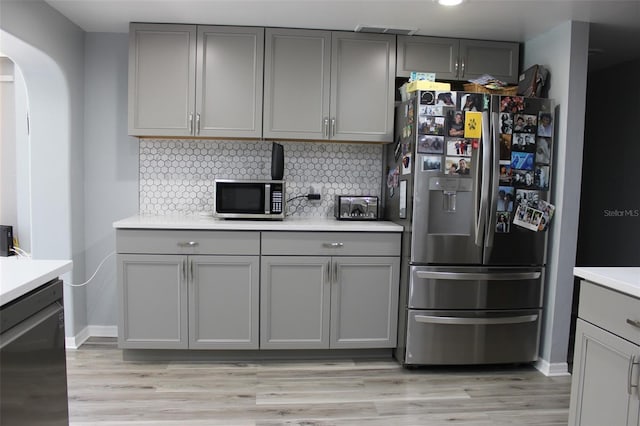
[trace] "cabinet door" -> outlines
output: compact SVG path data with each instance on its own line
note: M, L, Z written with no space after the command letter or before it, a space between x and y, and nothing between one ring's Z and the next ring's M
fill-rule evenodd
M330 304L329 257L313 257L261 256L260 328L260 349L327 349L329 345Z
M488 74L500 80L513 84L517 84L519 75L519 47L518 43L503 42L495 42L476 40L460 40L460 71L458 80L467 80L476 78L484 74Z
M331 291L331 313L330 348L371 348L396 347L396 340L398 309L399 274L399 257L338 257L332 259L333 279Z
M259 275L259 256L189 256L188 270L190 278L189 293L189 348L194 349L258 349Z
M410 77L410 72L431 72L436 73L437 79L452 80L457 79L459 64L458 60L459 54L459 39L431 37L411 36L398 36L398 46L396 75L399 77Z
M131 24L129 38L129 78L128 101L128 120L129 134L139 136L191 136L195 101L196 26L186 25Z
M640 347L578 318L576 329L576 340L569 420L569 425L576 426L628 425L637 426L639 419L640 402L637 387L630 389L630 385L637 385L640 378L637 365L633 366L631 362L640 360Z
M245 137L258 138L262 136L263 53L264 49L264 28L254 28L198 26L197 59L195 135L214 137Z
M120 304L118 331L118 343L120 348L177 349L187 348L188 342L187 315L186 257L170 255L118 255L118 288Z
M391 142L393 138L395 68L396 43L395 36L383 34L367 34L343 32L333 32L332 38L331 81L331 99L330 103L331 119L330 127L331 139L349 141Z
M331 33L326 31L267 28L265 38L264 138L317 139L328 139L329 112L331 41Z

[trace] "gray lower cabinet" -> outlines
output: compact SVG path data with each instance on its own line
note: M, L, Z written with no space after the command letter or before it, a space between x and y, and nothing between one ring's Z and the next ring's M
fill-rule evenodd
M333 259L334 269L331 292L330 348L369 348L396 347L396 341L398 307L399 257L340 257Z
M479 77L484 74L489 74L508 83L517 84L519 75L519 44L512 42L502 42L434 37L412 36L398 36L396 76L401 77L410 77L411 71L424 72L435 72L438 79L451 80L467 80Z
M189 349L257 349L259 345L258 337L259 305L259 256L193 256L189 258L191 273L188 291L189 337Z
M202 231L119 229L116 233L119 302L118 343L122 349L288 349L395 348L398 307L400 233Z
M258 138L262 136L262 114L264 29L255 27L237 27L134 23L130 25L129 46L129 91L128 96L129 134L137 136L181 136Z
M118 327L118 346L123 348L160 349L184 349L188 348L187 287L184 256L119 254L117 259L118 267L119 318Z
M260 348L265 349L325 349L329 347L330 303L330 257L285 256L262 256L261 273Z
M118 344L122 349L257 349L259 345L258 333L259 291L259 232L117 230L116 237L118 260L119 321Z
M265 232L262 239L260 347L266 349L389 348L396 346L399 274L399 252L400 238L398 234L347 233ZM337 256L343 253L351 256Z
M346 141L392 142L393 137L393 121L396 44L395 36L388 35L308 30L267 28L265 35L265 71L263 136L271 138L307 139Z
M640 378L640 300L588 282L582 281L579 308L579 317L577 321L569 421L570 426L600 426L604 425L619 426L640 426L640 395L638 389Z

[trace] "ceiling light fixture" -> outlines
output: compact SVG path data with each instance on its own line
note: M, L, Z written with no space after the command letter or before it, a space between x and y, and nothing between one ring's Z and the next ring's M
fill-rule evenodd
M465 0L436 0L438 4L442 5L443 6L456 6L461 4Z

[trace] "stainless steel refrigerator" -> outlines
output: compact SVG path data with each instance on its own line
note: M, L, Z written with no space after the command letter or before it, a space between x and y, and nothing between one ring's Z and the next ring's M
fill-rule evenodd
M385 217L404 226L401 277L401 307L396 358L405 365L480 364L532 362L537 359L541 324L546 247L546 229L552 217L553 207L546 203L551 173L551 153L553 149L553 101L545 99L489 95L475 93L419 91L396 108L396 137L385 153L386 163Z

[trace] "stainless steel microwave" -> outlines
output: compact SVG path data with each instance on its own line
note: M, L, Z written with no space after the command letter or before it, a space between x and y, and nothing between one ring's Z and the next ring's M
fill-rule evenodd
M236 219L263 219L282 220L285 216L285 182L281 180L240 180L216 179L214 182L215 216L219 218Z

